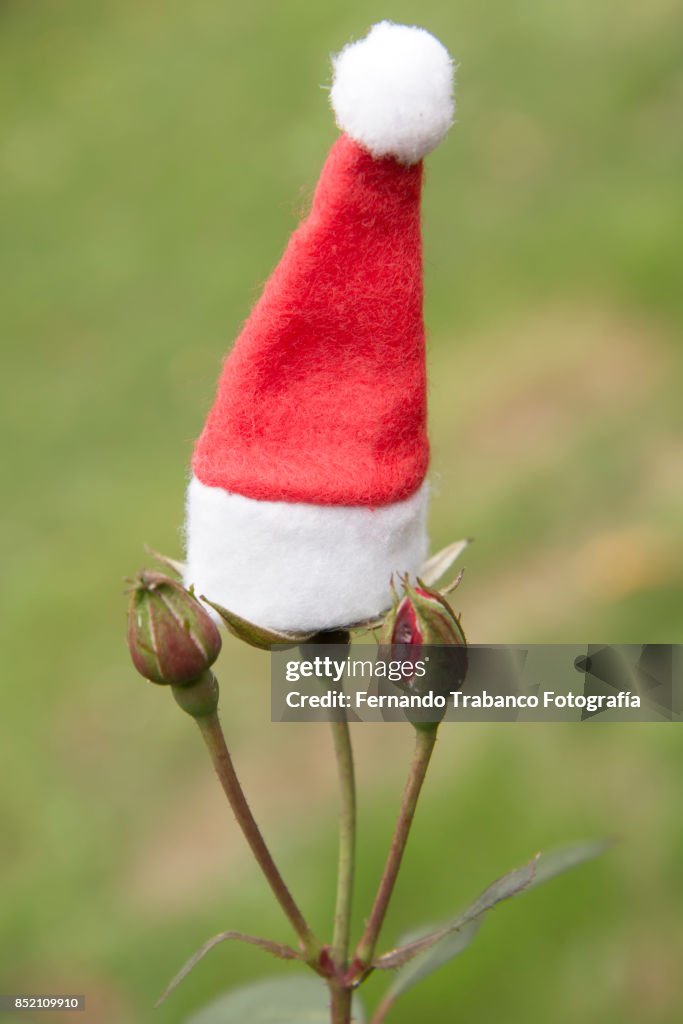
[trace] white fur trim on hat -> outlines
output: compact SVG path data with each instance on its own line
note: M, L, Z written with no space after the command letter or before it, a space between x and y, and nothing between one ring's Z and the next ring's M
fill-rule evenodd
M379 508L332 506L256 500L204 485L194 476L188 488L186 532L187 550L185 585L194 585L195 591L258 625L284 630L322 630L358 622L379 614L391 605L390 581L393 573L417 572L427 553L426 517L427 491L426 483L409 499Z
M455 107L453 97L453 62L446 48L425 29L383 21L375 25L362 40L348 45L333 59L333 81L330 98L338 126L376 157L393 156L405 164L416 163L436 147L452 125Z

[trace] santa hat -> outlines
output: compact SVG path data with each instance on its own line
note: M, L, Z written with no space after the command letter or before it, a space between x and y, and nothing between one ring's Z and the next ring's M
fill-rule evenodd
M310 213L296 231L225 362L214 403L195 449L187 501L187 557L185 582L207 598L260 625L283 630L324 630L377 616L391 604L391 575L417 572L427 552L425 475L428 463L420 221L421 159L439 143L453 121L452 62L443 45L423 29L383 22L335 57L331 102L342 134L333 146L322 171Z

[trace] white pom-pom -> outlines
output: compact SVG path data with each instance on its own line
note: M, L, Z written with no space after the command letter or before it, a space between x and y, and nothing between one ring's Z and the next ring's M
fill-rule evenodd
M333 60L334 75L330 98L338 126L376 157L392 156L406 164L415 163L437 146L452 124L455 107L453 97L453 62L447 50L436 38L424 29L384 21L372 27L366 38L345 47Z

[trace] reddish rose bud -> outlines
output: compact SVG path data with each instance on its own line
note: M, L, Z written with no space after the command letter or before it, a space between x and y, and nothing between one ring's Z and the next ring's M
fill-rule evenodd
M419 581L414 587L406 580L402 580L404 593L400 599L396 594L393 607L385 621L379 639L379 659L401 666L401 681L396 684L399 689L418 698L424 698L424 704L405 711L405 716L417 729L435 729L445 712L448 695L462 686L467 670L466 640L459 620L444 597Z
M215 661L221 649L221 639L216 625L201 603L178 582L159 573L142 570L133 583L128 616L128 644L132 660L139 673L149 680L159 684L184 685L199 679Z
M384 644L418 645L423 644L454 644L464 646L466 642L459 620L445 598L439 593L426 587L418 581L418 585L413 587L406 581L404 585L404 595L401 599L395 598L394 605L383 625L380 642Z

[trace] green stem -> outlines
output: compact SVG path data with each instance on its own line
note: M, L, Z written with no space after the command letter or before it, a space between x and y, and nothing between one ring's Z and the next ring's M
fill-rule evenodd
M356 809L356 793L353 756L348 723L345 717L331 723L339 780L339 841L337 889L332 950L333 961L342 971L347 969L355 863Z
M330 1014L331 1024L347 1024L351 1021L352 1003L353 994L351 989L335 981L331 981L329 986L330 992Z
M415 735L415 749L404 791L397 821L388 856L372 909L363 934L355 953L355 960L359 965L370 966L398 875L420 793L436 741L437 727L428 728L417 728Z
M237 821L252 852L282 909L293 927L309 962L317 965L320 947L282 877L273 859L250 809L234 768L217 713L213 713L196 720L210 755L214 768Z
M344 708L337 708L331 725L339 784L339 838L337 888L331 956L335 966L341 974L348 967L348 957L355 864L356 828L356 792L354 762L348 722ZM331 644L349 646L350 634L343 630L332 630L316 634L304 647L310 651L311 646Z

